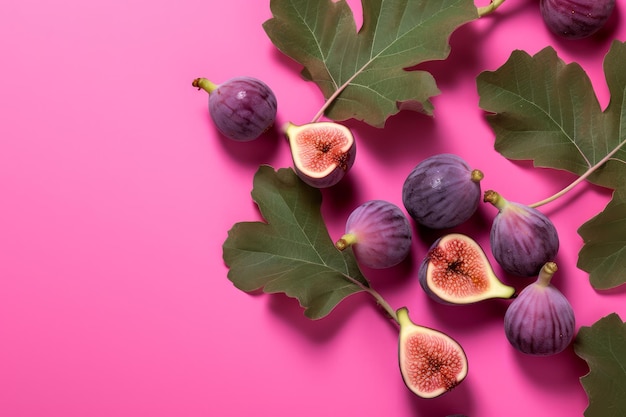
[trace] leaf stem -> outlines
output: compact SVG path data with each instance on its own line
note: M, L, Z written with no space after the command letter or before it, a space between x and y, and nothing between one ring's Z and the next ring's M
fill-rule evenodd
M324 114L325 112L332 103L351 82L361 73L357 71L343 84L326 100L324 104L314 117L311 122L312 123L318 122Z
M477 6L477 10L479 17L482 17L492 13L506 0L492 0L488 6L478 7Z
M551 202L559 198L571 190L586 179L604 164L614 156L614 154L618 152L625 143L626 145L626 139L620 143L614 149L598 162L592 166L583 174L567 186L558 192L551 196L545 199L529 205L528 206L532 208L536 208L543 205Z
M399 321L396 312L384 298L378 292L371 288L368 288L366 291L375 298L377 302L394 321L399 324Z
M377 302L394 321L399 324L398 316L397 316L396 312L390 305L382 296L382 295L375 290L369 286L353 278L348 275L343 275L347 280L356 285L373 297Z

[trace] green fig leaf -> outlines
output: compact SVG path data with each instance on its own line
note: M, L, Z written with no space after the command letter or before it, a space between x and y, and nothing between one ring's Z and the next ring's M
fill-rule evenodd
M603 211L580 227L578 231L585 243L579 254L578 268L590 273L590 282L595 289L610 289L626 283L626 232L626 189L619 189L614 192L612 200Z
M518 160L532 160L535 166L567 170L593 183L616 190L613 200L603 213L578 229L586 244L579 254L578 266L590 273L591 284L596 288L610 288L626 282L623 272L625 263L624 198L626 191L626 96L626 71L622 70L626 58L626 42L613 41L604 61L604 71L610 94L610 102L606 109L602 110L590 80L578 63L565 64L550 46L533 56L521 51L513 51L506 63L494 72L485 71L478 76L477 83L481 107L488 112L487 119L496 136L495 149L508 159Z
M229 269L228 278L238 288L246 292L253 292L260 289L267 293L282 293L298 299L308 318L317 319L324 317L343 299L369 287L369 283L362 274L351 251L338 251L331 240L320 211L322 197L320 191L303 183L290 167L277 170L262 164L254 176L252 196L266 222L237 222L229 231L223 246L223 258Z
M496 136L495 147L506 158L519 160L524 159L533 160L535 166L547 167L566 170L578 175L584 175L593 170L587 179L598 185L613 188L623 185L626 178L626 93L626 73L623 69L623 64L626 60L626 43L614 41L604 61L605 74L611 96L610 104L603 113L587 73L576 63L566 64L559 58L552 47L546 47L534 56L518 50L513 51L506 63L494 72L485 71L478 76L477 83L480 98L479 105L489 113L487 119Z
M265 22L263 26L269 38L280 51L304 66L302 73L305 79L316 83L330 104L325 114L330 120L341 121L352 118L382 128L387 118L405 108L431 114L433 109L430 97L440 94L433 76L426 71L406 69L426 61L444 60L451 50L447 40L456 28L479 17L473 0L362 0L363 24L358 32L353 14L345 0L271 0L270 5L273 17Z
M626 415L626 325L615 312L602 318L589 327L581 327L574 342L574 349L577 355L586 361L589 367L589 373L581 378L581 382L588 396L589 404L584 414L585 417L622 417Z

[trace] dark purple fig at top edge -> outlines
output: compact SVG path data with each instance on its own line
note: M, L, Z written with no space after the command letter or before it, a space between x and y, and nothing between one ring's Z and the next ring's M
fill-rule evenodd
M549 218L536 209L522 204L508 201L495 191L489 190L484 193L484 201L493 204L499 211L493 221L490 234L490 244L493 255L497 262L507 273L522 277L536 276L546 262L555 260L559 247L559 240L557 230Z
M531 355L544 356L557 354L565 349L571 342L575 333L575 316L572 306L563 294L549 282L557 269L557 264L548 261L542 268L535 283L531 284L522 290L516 299L514 299L507 309L504 319L505 334L512 346L520 352Z
M604 26L611 15L615 7L615 0L540 0L540 10L544 21L547 27L554 33L561 37L568 39L580 39L588 37L594 34Z
M470 168L467 162L457 155L451 154L439 154L430 157L419 163L410 173L403 184L402 197L404 206L411 217L419 224L432 229L442 229L455 227L467 221L476 211L481 197L480 182L483 178L483 173L479 170Z

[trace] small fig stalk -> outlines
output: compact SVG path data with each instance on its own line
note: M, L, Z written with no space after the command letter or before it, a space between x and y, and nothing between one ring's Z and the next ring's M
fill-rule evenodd
M407 309L403 307L396 312L400 327L399 344L399 366L405 384L413 393L423 398L432 398L440 396L453 389L464 380L468 372L468 364L466 355L461 345L449 336L437 330L417 325L411 321Z
M519 295L510 305L505 313L504 324L506 337L514 348L525 354L541 356L554 355L564 350L571 342L574 336L575 328L575 316L572 306L563 294L551 284L551 279L558 268L555 262L547 262L542 268L535 283L531 284L522 290Z

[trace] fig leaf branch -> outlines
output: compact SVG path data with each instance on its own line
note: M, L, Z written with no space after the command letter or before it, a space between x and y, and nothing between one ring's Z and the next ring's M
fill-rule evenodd
M313 320L327 316L337 304L350 295L360 292L365 292L374 297L387 314L397 322L395 310L371 286L360 270L351 250L340 251L335 247L322 218L320 209L322 199L320 191L303 183L291 168L282 168L276 171L271 166L261 165L254 177L252 196L266 222L237 222L229 231L223 246L223 259L229 268L228 279L238 288L246 292L253 292L260 289L267 293L283 293L298 300L305 311L305 315Z
M406 69L427 61L445 59L450 51L449 36L460 26L479 17L472 0L362 0L363 25L358 29L352 12L345 0L271 0L270 7L273 17L263 23L264 30L274 45L283 53L303 66L302 75L306 80L316 82L326 101L312 121L316 121L324 115L334 121L356 119L376 127L383 127L387 118L403 109L408 109L430 114L434 111L430 98L439 94L434 77L427 71Z
M612 235L602 234L610 241L600 242L590 236L589 230L598 230L610 222L623 224L626 220L626 210L616 214L612 207L622 207L624 191L626 187L626 87L626 74L623 70L623 64L626 60L626 43L614 40L604 60L604 71L610 94L610 101L606 109L602 110L589 78L577 63L566 64L557 55L553 48L547 47L533 56L519 50L513 51L508 60L496 71L485 71L478 76L477 83L481 106L487 113L487 120L495 134L495 149L507 158L514 160L532 160L535 166L566 170L578 176L577 180L553 196L531 205L536 207L559 198L581 182L586 181L615 190L612 201L603 214L594 218L592 223L586 224L580 229L585 245L579 254L579 267L590 273L590 280L594 288L609 288L626 283L623 272L626 265L626 252L623 247L626 236L626 227L616 228Z

